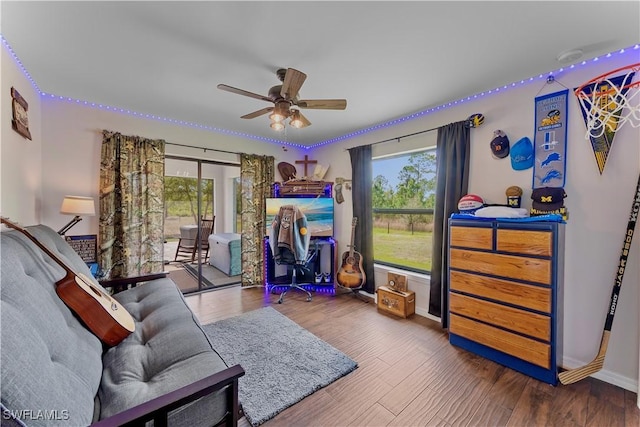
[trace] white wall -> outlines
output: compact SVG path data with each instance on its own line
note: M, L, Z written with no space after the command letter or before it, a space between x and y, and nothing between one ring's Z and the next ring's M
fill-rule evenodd
M594 359L599 346L616 270L640 168L640 129L627 125L618 131L603 174L599 174L589 140L584 139L585 126L577 100L570 90L569 95L566 193L565 201L569 214L566 230L564 304L560 310L564 324L564 367L569 368L580 366ZM489 145L495 129L505 130L512 144L525 135L533 140L534 120L534 100L536 96L576 87L592 78L622 66L638 62L638 51L606 58L556 74L556 83L546 85L545 78L540 78L454 105L392 127L334 144L318 147L313 152L315 157L332 159L329 180L339 176L350 178L350 162L347 148L384 140L462 120L475 112L482 112L486 118L485 125L471 131L471 154L469 192L482 196L487 203L505 203L505 188L516 184L524 189L523 204L528 208L531 202L532 170L514 172L508 158L499 160L492 157ZM638 314L640 271L640 239L635 239L627 268L603 370L593 376L634 391L638 388L639 319ZM337 206L337 239L342 253L349 238L352 200L350 192L344 191L346 202ZM425 314L428 308L429 281L419 277L409 277L409 288L416 292L417 314ZM380 268L376 274L377 286L386 283L386 272ZM381 144L392 147L396 142Z
M41 103L39 94L33 87L31 83L17 66L16 62L6 49L2 47L0 55L0 115L1 119L0 130L1 145L0 150L0 213L14 221L26 225L40 222L40 212L42 200L41 184L42 180L41 166L42 162ZM28 103L29 128L32 140L27 139L13 130L11 125L12 113L11 90L13 86Z
M495 160L488 149L494 129L503 129L513 142L523 135L533 137L534 96L563 89L559 84L547 87L543 79L488 95L368 134L306 151L292 147L241 139L201 130L94 108L65 100L48 98L40 100L11 57L2 49L2 88L1 212L26 224L42 222L57 229L70 219L58 212L65 193L98 197L99 161L102 128L150 138L161 138L169 142L242 152L275 155L277 163L283 160L293 164L307 155L325 165L330 165L326 180L352 176L347 148L395 137L461 120L472 113L481 112L486 116L485 125L472 131L470 192L481 195L488 202L503 202L506 187L517 184L526 190L523 199L526 207L530 201L531 171L513 172L507 159ZM598 347L623 237L640 164L640 130L626 126L618 132L603 175L598 173L589 143L584 140L584 125L575 100L572 96L569 103L569 123L566 202L570 215L566 232L565 303L562 312L564 323L564 366L570 368L592 361ZM604 368L596 377L635 391L638 385L638 327L639 239L635 239L625 277ZM557 80L569 89L608 70L637 61L637 51L636 58L617 56L558 75ZM6 96L14 85L29 102L30 126L34 141L25 140L10 128L11 108ZM351 194L347 189L344 203L336 205L336 236L339 254L346 250L352 217ZM428 303L428 280L411 277L408 286L417 293L417 313L426 314ZM168 146L169 154L209 158L216 160L237 161L237 156ZM97 233L97 218L86 218L73 229L78 233ZM377 284L384 283L385 271L378 271Z

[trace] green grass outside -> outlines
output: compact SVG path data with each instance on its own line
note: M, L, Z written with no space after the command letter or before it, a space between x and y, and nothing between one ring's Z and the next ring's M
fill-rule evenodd
M401 230L396 230L379 227L374 227L373 233L374 249L374 256L375 260L406 266L422 270L431 271L432 236L432 232L418 231L413 232Z

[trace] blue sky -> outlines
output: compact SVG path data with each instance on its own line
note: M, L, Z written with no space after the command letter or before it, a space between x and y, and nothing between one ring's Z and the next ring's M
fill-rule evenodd
M408 164L408 160L409 154L405 156L391 157L380 159L374 159L372 166L373 178L379 175L385 176L389 182L390 185L395 188L399 181L398 179L398 175L402 168Z

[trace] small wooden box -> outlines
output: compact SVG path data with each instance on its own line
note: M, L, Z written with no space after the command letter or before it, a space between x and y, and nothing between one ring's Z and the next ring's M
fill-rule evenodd
M331 197L331 187L332 183L321 181L293 180L279 184L279 196L298 195L313 195L323 197Z
M411 291L395 291L386 286L380 286L377 290L377 303L378 309L401 317L406 318L415 313L415 292Z

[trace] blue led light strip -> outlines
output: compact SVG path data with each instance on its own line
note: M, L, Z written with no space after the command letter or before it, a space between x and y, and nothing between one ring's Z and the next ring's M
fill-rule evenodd
M550 76L556 76L568 70L571 70L579 66L584 66L594 62L598 62L603 58L610 58L616 55L620 55L630 51L636 51L640 49L640 43L634 46L587 60L543 74L499 87L454 101L453 101L396 119L386 122L378 124L368 128L358 130L354 132L316 143L307 148L313 148L324 145L341 141L392 126L444 109L455 106L462 103L478 99L493 93L497 93L504 90L544 79L545 80Z
M544 79L545 80L550 76L555 76L572 69L628 52L640 50L640 44L598 57L587 60L543 74L499 87L417 112L412 114L355 131L341 136L318 142L308 146L291 142L244 133L201 124L167 118L149 114L141 113L117 107L112 107L94 103L46 93L41 91L5 38L0 33L0 39L23 73L42 98L51 98L70 102L94 108L131 115L136 117L154 120L228 135L282 145L286 145L307 150L328 144L342 141L393 126L448 108L512 88Z

